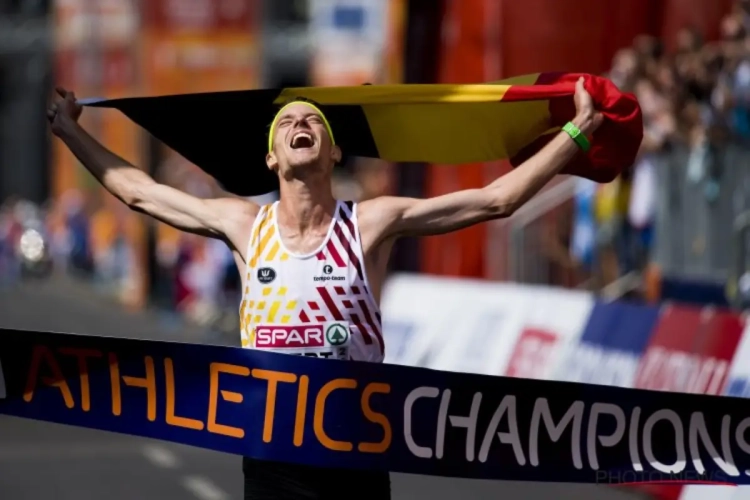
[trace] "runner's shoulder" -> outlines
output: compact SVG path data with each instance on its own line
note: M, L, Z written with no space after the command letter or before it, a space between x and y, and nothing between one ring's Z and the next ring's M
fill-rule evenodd
M219 223L226 238L235 244L243 244L248 238L255 220L260 211L261 206L254 202L243 198L229 196L206 201L212 205Z
M360 203L357 210L357 217L360 231L363 236L363 240L374 246L386 240L392 235L394 227L400 216L413 200L412 198L393 196L382 196L366 200Z

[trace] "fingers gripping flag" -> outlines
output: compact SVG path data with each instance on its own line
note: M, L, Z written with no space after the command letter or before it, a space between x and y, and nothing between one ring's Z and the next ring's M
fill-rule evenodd
M394 162L421 162L456 164L507 159L516 167L536 152L576 113L573 99L577 77L585 76L585 86L605 118L604 124L593 134L591 151L576 156L563 172L602 182L612 181L621 170L634 162L643 134L641 110L633 95L620 92L609 80L597 76L567 73L540 73L486 84L466 85L431 84L369 85L354 87L310 87L236 91L112 99L92 99L81 101L84 105L117 109L171 148L215 178L229 191L242 196L260 195L277 189L277 178L265 165L269 124L280 106L298 96L315 101L329 120L337 143L345 155L378 158Z

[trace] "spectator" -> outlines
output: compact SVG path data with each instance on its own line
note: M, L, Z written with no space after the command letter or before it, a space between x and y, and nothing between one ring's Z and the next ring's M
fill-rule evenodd
M631 45L616 52L607 76L621 89L636 94L642 108L644 123L644 140L635 165L612 184L597 186L581 184L577 194L577 206L570 252L574 259L585 266L592 265L602 273L605 284L627 272L643 270L648 261L652 244L659 191L658 156L677 148L688 151L686 167L687 181L701 187L705 203L715 203L720 196L721 174L719 159L728 140L737 140L750 145L750 0L740 0L721 24L719 41L707 43L698 31L688 26L678 32L674 51L668 54L660 40L646 35L636 37ZM592 252L592 232L596 234L597 250Z
M62 205L65 216L65 224L69 239L70 247L69 262L71 271L80 276L87 278L92 276L94 266L92 253L90 232L89 219L85 211L85 202L83 197L80 192L71 190L64 195L62 201Z

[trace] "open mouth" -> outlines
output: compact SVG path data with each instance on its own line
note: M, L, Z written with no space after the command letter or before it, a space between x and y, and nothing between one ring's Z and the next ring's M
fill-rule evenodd
M303 149L312 147L314 144L314 140L312 135L306 132L299 132L293 135L290 145L292 149Z

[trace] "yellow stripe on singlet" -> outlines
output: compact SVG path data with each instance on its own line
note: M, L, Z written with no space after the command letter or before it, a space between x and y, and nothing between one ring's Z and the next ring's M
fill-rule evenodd
M251 301L243 300L241 307L241 327L245 336L242 341L243 348L254 342L254 329L251 325L263 322L274 322L278 321L283 324L289 323L292 319L291 314L279 314L282 310L286 312L293 312L297 306L297 300L292 300L287 303L284 299L287 293L287 287L281 286L276 290L277 300L272 300L271 297L274 293L274 286L261 288L262 297L268 300ZM259 215L260 219L255 227L252 237L251 252L245 294L248 295L250 290L249 284L253 278L250 270L278 258L283 262L289 259L288 253L282 251L274 222L274 215L273 204L265 207Z
M278 240L275 240L266 258L267 261L273 261L280 249L280 244Z
M273 206L268 206L265 210L262 218L255 229L252 240L254 249L252 257L250 260L250 267L256 267L262 256L264 250L274 233L274 225L269 223L272 221L273 211ZM260 233L265 226L269 228L261 238Z

